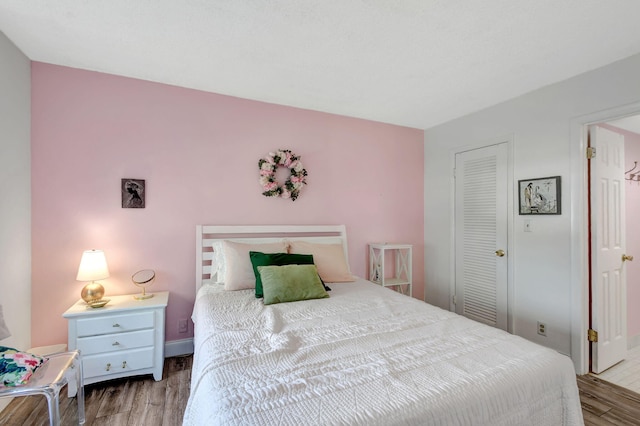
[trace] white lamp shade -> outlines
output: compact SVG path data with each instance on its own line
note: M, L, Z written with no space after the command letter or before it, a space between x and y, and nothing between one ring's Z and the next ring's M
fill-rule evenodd
M76 280L85 282L99 280L107 278L110 276L104 252L101 250L88 250L83 252L77 274Z

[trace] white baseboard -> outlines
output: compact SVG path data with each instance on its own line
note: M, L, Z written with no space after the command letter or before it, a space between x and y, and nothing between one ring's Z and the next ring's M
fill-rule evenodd
M627 341L627 349L630 350L638 346L640 346L640 335L634 335L636 336L629 337Z
M194 349L193 338L186 339L170 341L165 343L165 358L170 357L183 355L192 354Z

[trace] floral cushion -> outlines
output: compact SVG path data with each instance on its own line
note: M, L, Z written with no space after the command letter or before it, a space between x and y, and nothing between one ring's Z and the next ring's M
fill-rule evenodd
M49 359L41 357L36 355L19 351L13 348L0 346L0 387L13 387L27 384L35 371Z

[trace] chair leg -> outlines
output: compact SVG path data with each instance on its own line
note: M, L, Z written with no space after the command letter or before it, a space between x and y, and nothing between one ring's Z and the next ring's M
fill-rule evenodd
M84 381L82 364L79 358L76 362L75 374L75 378L77 389L76 395L78 407L78 425L84 425L86 420L85 417L85 409L84 390L83 381Z
M45 395L47 399L50 424L50 426L60 426L59 400L58 396L58 392L48 388L45 392Z

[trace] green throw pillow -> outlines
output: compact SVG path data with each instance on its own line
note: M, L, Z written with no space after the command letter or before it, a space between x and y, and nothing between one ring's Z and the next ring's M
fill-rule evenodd
M314 264L313 256L309 254L298 254L276 253L266 253L250 251L249 254L253 269L256 278L255 293L256 298L260 298L263 297L263 286L258 267L261 266L278 266L294 264L305 265L310 265Z
M315 265L285 265L281 266L258 266L258 270L262 281L265 305L303 300L325 298L329 297L320 279Z

